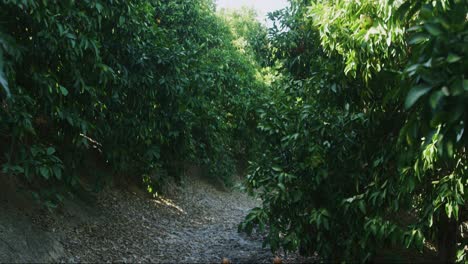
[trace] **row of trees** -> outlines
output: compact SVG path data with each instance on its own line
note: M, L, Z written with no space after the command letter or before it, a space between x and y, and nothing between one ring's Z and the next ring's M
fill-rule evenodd
M235 34L227 19L216 14L214 3L209 0L185 1L94 0L36 1L0 1L0 141L0 164L3 172L29 182L34 194L50 206L54 206L65 192L81 190L85 180L97 190L115 177L156 185L168 175L176 176L183 172L183 164L189 162L207 166L210 175L225 182L235 173L236 157L243 152L251 139L247 134L256 127L251 125L253 108L250 103L255 97L253 93L264 88L252 50L242 51L233 43L241 37Z
M242 229L250 231L255 227L268 230L267 243L274 249L298 250L307 255L318 251L319 256L334 261L368 261L374 259L379 250L402 246L422 251L427 241L436 245L440 259L451 262L466 260L466 236L463 241L460 234L461 224L468 219L466 206L468 179L468 137L465 130L468 119L468 82L466 78L468 38L467 17L468 6L465 0L426 1L422 0L401 1L393 0L332 1L328 0L291 0L291 7L269 14L276 24L270 31L273 56L280 68L280 75L263 97L263 103L258 110L259 116L258 127L263 139L260 143L263 151L254 157L246 183L249 190L259 194L264 205L253 210L241 225Z

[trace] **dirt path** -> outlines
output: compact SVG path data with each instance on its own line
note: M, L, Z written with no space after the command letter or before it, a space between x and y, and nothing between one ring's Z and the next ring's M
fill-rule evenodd
M61 230L56 230L65 249L65 256L60 260L66 262L139 262L202 263L211 262L220 263L225 256L235 263L271 263L274 255L267 249L262 249L261 236L251 237L237 233L237 226L251 208L255 207L258 202L242 193L236 191L230 192L221 191L200 180L193 180L185 184L184 190L175 192L170 197L150 199L136 193L111 190L100 194L96 208L84 214L80 209L75 213L69 210L59 219L52 220L49 226L61 226ZM307 261L291 254L284 262L301 262Z

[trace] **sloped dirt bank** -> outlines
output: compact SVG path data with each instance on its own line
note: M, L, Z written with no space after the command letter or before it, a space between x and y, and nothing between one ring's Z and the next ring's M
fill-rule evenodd
M220 263L223 257L229 258L234 263L271 263L274 256L268 249L262 248L262 240L259 234L250 237L237 232L237 226L251 208L255 207L258 202L242 193L235 191L221 191L199 178L188 180L183 187L174 190L166 197L150 198L140 191L110 189L101 193L95 205L91 207L73 202L66 204L62 212L53 215L45 212L38 216L39 220L30 227L43 236L33 235L40 241L46 242L26 251L21 249L16 254L31 255L23 260L0 255L0 262L49 261L74 262L127 262L202 263L211 262ZM284 263L310 262L315 259L302 259L294 254L287 257L283 256ZM23 240L30 235L25 233L21 235L10 234L10 239ZM8 245L0 243L0 252L11 252ZM40 252L35 255L28 252Z
M60 242L54 234L39 227L31 223L31 218L15 210L2 206L0 210L0 263L10 263L14 262L21 263L37 263L50 262L59 260L65 253L64 249Z
M65 253L64 249L58 238L57 234L48 229L42 227L39 220L43 214L37 208L26 192L21 190L20 185L15 182L15 178L0 174L2 181L0 185L0 263L26 263L49 262L58 261Z

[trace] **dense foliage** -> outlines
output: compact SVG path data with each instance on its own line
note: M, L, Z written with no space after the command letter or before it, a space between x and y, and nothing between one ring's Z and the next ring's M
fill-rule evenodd
M467 41L467 4L465 0L360 0L290 0L290 7L269 14L274 24L268 31L257 21L255 12L247 9L217 12L213 0L98 0L57 0L53 1L1 0L0 6L0 164L3 174L26 181L36 197L52 208L65 192L80 193L84 187L97 191L110 181L120 179L155 186L168 177L181 175L186 164L201 164L212 179L227 183L246 160L251 160L245 188L263 199L263 205L252 210L240 227L248 231L258 228L269 232L266 241L273 249L299 250L303 254L317 253L327 261L371 261L383 250L401 246L422 251L428 242L435 245L442 261L466 261L465 242L460 239L460 224L467 220L466 193L468 165L466 125L468 121Z
M226 181L235 173L236 156L249 142L242 139L248 131L250 103L255 98L252 93L263 86L257 75L257 66L232 43L236 38L223 18L216 15L214 5L210 0L188 1L126 1L114 0L92 1L2 1L0 5L0 73L1 88L0 131L3 173L20 176L33 184L32 188L52 205L57 193L56 187L80 188L87 175L92 175L91 180L97 190L110 179L98 169L104 167L112 169L114 175L140 182L142 178L155 185L167 175L180 175L185 162L206 165L211 176Z
M468 178L467 138L465 131L468 115L467 60L467 3L463 1L371 1L291 1L291 7L271 14L276 26L271 29L272 52L283 70L259 109L259 130L264 136L262 151L253 161L246 185L249 190L259 193L264 205L253 210L240 227L250 232L255 227L269 229L267 241L273 249L299 250L305 254L318 252L319 256L335 261L371 261L379 250L402 245L422 251L426 241L435 244L440 258L445 261L463 261L466 257L464 250L467 241L460 241L460 224L466 220L466 206Z

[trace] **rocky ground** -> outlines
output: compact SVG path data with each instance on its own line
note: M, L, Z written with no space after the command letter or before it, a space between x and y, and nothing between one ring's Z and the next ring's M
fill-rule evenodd
M11 223L15 216L10 217L10 225L7 220L0 218L0 262L50 261L71 262L125 262L204 263L209 262L220 263L223 258L228 258L234 263L271 263L274 256L268 249L262 248L262 237L258 234L250 237L237 232L237 226L250 209L258 205L258 201L238 191L224 191L197 178L185 182L182 188L174 188L167 196L150 197L142 191L135 188L128 190L109 189L99 194L96 204L91 206L75 201L67 202L62 210L53 214L45 212L32 216L18 215L27 230L19 231ZM287 256L280 254L284 263L312 262L316 259L303 259L294 254ZM34 237L26 249L19 244L10 246L9 240L21 241L21 237L27 239ZM27 225L30 218L31 224Z

